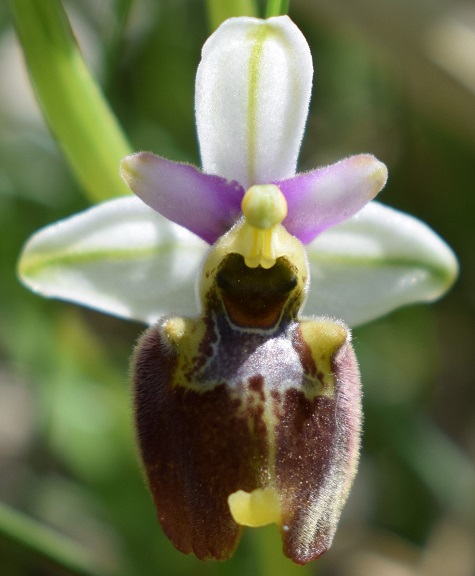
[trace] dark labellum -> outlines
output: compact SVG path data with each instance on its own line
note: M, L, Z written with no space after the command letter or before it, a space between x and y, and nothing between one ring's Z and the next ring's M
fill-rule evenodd
M317 558L330 546L355 473L358 457L360 429L360 391L358 370L347 328L340 323L325 319L298 319L306 287L306 269L281 256L270 269L248 268L240 254L227 254L208 280L202 315L196 318L164 317L144 334L136 349L133 367L137 434L146 473L161 525L173 544L182 552L191 553L202 559L225 559L230 557L238 544L243 524L256 525L274 521L280 526L285 554L300 565Z

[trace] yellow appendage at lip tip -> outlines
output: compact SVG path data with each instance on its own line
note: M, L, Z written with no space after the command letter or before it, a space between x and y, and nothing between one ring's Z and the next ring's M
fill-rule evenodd
M259 266L270 269L276 262L276 252L275 248L276 238L275 232L278 225L283 221L287 214L287 203L285 197L276 185L270 184L268 185L255 185L248 189L242 201L241 207L245 218L245 222L240 235L241 252L244 257L246 265L251 268Z
M228 497L228 503L232 516L236 523L244 526L255 527L259 527L274 523L280 524L281 520L281 515L280 502L276 490L273 488L262 489L258 488L249 493L242 490L235 492Z

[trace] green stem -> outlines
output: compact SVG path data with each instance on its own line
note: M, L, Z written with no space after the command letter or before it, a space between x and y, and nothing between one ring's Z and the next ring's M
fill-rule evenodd
M32 519L0 503L0 536L7 538L23 548L31 551L66 569L73 574L80 576L101 576L106 573L99 568L88 551L68 538Z
M267 5L266 14L266 18L271 18L269 17L284 15L288 13L289 5L289 0L268 0Z
M251 536L255 546L255 555L258 560L260 576L308 576L311 572L310 564L303 566L297 565L289 559L283 556L281 551L282 545L280 535L276 525L271 525L254 529Z
M211 30L215 30L223 21L231 17L244 16L258 17L258 12L256 2L256 0L207 0L208 19Z
M76 176L91 201L96 202L130 192L119 176L119 160L129 154L131 149L116 119L84 63L60 0L10 0L16 27L24 52L27 66L33 86L47 122L62 148Z

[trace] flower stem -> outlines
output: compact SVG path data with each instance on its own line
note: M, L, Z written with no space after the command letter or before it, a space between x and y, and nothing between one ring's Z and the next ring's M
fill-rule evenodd
M310 564L303 566L297 565L287 558L283 556L280 550L282 546L280 536L276 525L270 525L253 530L252 536L256 551L255 555L258 560L260 576L308 576L311 572Z
M0 503L0 535L14 542L22 548L29 550L52 562L57 565L67 569L72 574L80 576L101 576L106 573L99 568L88 551L68 538L32 519Z
M116 119L91 75L81 55L60 0L11 0L12 11L19 38L23 48L27 66L33 86L47 122L62 148L77 178L91 201L97 202L129 192L119 175L119 161L131 152L130 147Z
M232 17L245 16L258 17L258 12L256 4L256 0L207 0L208 19L211 30L214 30L225 20Z
M266 14L266 18L271 18L269 17L284 15L288 13L289 5L289 0L268 0L267 5Z

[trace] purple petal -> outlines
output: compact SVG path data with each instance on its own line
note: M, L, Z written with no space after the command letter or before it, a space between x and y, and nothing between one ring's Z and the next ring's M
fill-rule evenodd
M362 154L347 158L329 166L317 169L276 183L286 197L288 205L288 214L283 223L287 230L305 244L311 241L324 230L349 218L363 208L368 202L372 200L385 185L387 177L387 168L372 155Z
M211 244L233 226L241 211L241 201L245 191L237 181L229 181L222 177L204 174L191 165L173 162L149 153L141 152L125 158L121 164L121 175L134 193L149 206L170 220L186 228Z

